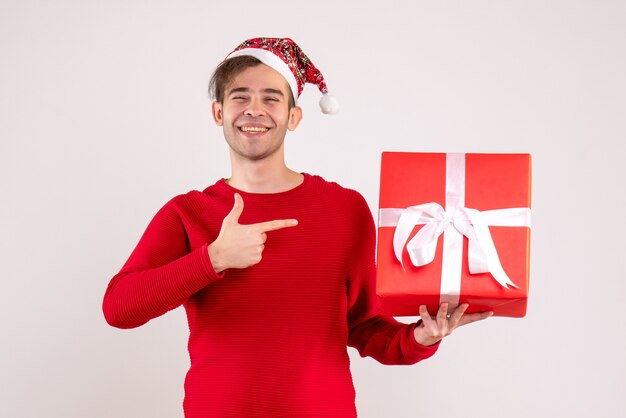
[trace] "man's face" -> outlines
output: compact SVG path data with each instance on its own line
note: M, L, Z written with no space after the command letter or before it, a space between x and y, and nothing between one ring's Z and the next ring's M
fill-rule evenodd
M223 127L224 135L227 142L232 151L238 156L250 160L260 160L273 155L278 151L282 151L283 143L287 129L294 130L301 119L301 111L299 107L294 107L290 110L288 105L289 99L289 87L287 81L276 71L263 63L253 67L249 67L236 76L225 88L223 103L214 102L212 109L216 124Z

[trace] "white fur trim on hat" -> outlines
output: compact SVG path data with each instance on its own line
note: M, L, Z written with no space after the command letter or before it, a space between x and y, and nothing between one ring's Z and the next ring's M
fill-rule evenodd
M273 53L267 50L258 48L244 48L233 52L226 57L227 59L239 56L251 56L257 58L264 64L272 68L281 74L287 81L293 94L294 102L297 103L298 95L298 87L297 80L287 64L283 60Z

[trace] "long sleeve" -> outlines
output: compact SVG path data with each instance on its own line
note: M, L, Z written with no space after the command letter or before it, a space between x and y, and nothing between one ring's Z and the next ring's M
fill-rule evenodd
M439 343L432 346L422 346L414 340L413 331L417 324L403 324L380 313L379 301L375 291L375 282L376 268L374 263L375 237L375 226L367 204L363 198L359 195L357 207L354 212L354 252L349 274L348 305L349 345L357 349L361 356L369 356L384 364L412 364L432 356L437 350Z
M110 281L103 300L103 312L106 320L110 325L121 328L131 328L139 326L181 305L192 295L224 275L218 275L212 267L207 248L208 242L195 250L190 250L189 241L181 215L176 206L174 198L159 210L150 223L129 258L120 271Z

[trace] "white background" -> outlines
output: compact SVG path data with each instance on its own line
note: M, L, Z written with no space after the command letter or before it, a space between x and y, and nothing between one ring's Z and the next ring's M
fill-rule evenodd
M309 84L301 98L305 118L297 131L287 136L287 163L296 170L314 173L362 192L374 212L377 208L380 151L529 152L533 155L533 213L531 289L527 318L495 318L461 329L445 340L435 357L413 367L387 367L350 351L360 417L602 417L622 414L626 340L623 295L626 290L625 241L624 142L626 138L626 3L622 1L322 1L316 2L106 1L84 0L47 1L1 0L0 7L0 178L1 182L0 409L1 417L182 417L183 378L188 366L186 319L180 308L135 330L118 330L105 325L100 304L108 281L120 269L155 212L174 195L203 188L230 174L226 147L220 130L212 124L206 85L214 66L243 39L258 36L289 36L296 40L325 75L330 89L342 102L339 116L322 116L317 108L318 92Z

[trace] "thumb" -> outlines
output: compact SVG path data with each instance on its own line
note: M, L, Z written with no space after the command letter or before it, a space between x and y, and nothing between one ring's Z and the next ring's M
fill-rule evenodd
M231 223L238 223L239 218L243 210L244 205L242 197L239 193L234 193L234 203L233 207L224 220L227 220Z

